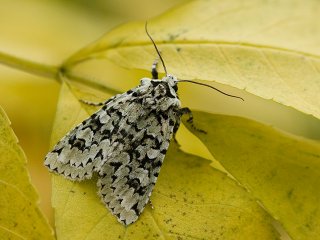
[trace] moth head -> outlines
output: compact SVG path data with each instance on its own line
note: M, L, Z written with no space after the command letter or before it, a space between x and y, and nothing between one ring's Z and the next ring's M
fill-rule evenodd
M164 81L165 79L166 83L167 81L170 87L175 87L177 84L178 80L175 76L168 74L167 76L163 78Z
M167 82L168 83L171 95L176 96L176 93L178 89L177 82L178 84L178 80L175 76L168 74L169 75L165 76L162 80Z
M171 92L173 82L172 78L168 81L166 78L168 77L163 78L165 79L160 80L158 79L142 78L140 81L140 86L138 90L137 91L139 95L143 95L148 93L152 93L153 95L153 97L161 97L166 96L168 91Z

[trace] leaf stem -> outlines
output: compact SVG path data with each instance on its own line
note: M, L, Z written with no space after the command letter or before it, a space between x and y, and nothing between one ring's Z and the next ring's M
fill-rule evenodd
M7 66L32 74L43 77L54 79L57 81L61 82L59 78L59 67L50 65L41 64L31 61L14 56L1 52L0 53L0 63L1 63Z
M74 74L67 70L65 66L55 66L42 64L31 61L7 54L0 51L0 64L6 65L15 69L21 70L30 74L48 78L53 79L61 83L61 75L67 77L70 81L78 82L97 89L108 92L111 94L117 94L120 92L116 90L103 85L86 78L81 77Z

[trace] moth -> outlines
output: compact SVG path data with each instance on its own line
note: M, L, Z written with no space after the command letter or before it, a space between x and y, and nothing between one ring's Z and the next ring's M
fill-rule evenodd
M137 220L148 202L156 182L171 139L175 136L180 124L182 114L189 114L189 121L192 125L192 112L187 108L182 108L177 92L179 82L191 82L209 87L222 92L212 86L188 80L178 80L175 76L167 74L165 64L155 43L149 34L146 27L146 32L153 44L161 61L166 74L164 78L158 80L157 61L152 65L152 79L146 78L141 79L139 86L117 95L102 103L94 104L102 108L96 112L65 135L45 157L45 165L50 171L61 175L73 181L81 181L92 178L94 172L98 174L97 186L99 195L102 201L120 223L128 225ZM234 96L221 92L225 95Z

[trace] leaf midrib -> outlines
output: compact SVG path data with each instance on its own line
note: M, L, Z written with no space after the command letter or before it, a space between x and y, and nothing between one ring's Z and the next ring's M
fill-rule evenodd
M189 42L184 41L164 42L156 41L157 46L184 45L184 46L191 45L191 46L196 45L220 45L237 46L257 49L260 50L266 49L267 50L279 51L284 52L290 54L302 55L308 57L317 58L315 59L320 60L320 55L318 55L302 51L286 48L266 45L260 44L255 44L248 42L239 42L217 41L187 41ZM152 43L138 42L137 43L127 44L123 44L115 46L104 48L100 50L91 52L91 53L98 54L105 51L121 49L129 48L133 47L152 46ZM92 58L92 56L89 57Z

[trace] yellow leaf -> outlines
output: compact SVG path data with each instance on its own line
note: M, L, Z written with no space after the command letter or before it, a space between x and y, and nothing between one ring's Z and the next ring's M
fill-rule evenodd
M181 79L197 79L214 81L239 88L263 98L270 99L308 114L320 118L320 97L319 93L320 71L320 23L319 18L320 2L315 0L306 1L302 0L269 1L259 0L247 0L243 1L233 0L220 1L216 0L196 0L174 9L154 19L149 22L149 30L164 58L169 72ZM70 71L73 65L100 58L108 58L120 65L129 68L150 69L150 65L156 57L155 51L144 30L144 22L137 22L127 24L115 29L93 44L80 51L69 59L65 64Z
M54 239L52 231L47 221L39 210L37 203L38 197L31 183L26 167L26 158L21 148L17 143L18 141L11 128L10 127L10 123L4 111L0 107L0 134L1 138L0 151L0 230L0 239Z
M127 227L121 225L100 200L97 194L96 175L92 180L80 182L73 182L57 175L53 175L53 206L55 210L57 236L59 240L66 239L131 239L225 239L278 239L278 235L271 224L272 219L248 193L233 180L226 175L210 167L210 161L181 152L173 142L162 167L161 172L151 198L154 209L148 205L137 222ZM88 112L79 101L78 96L86 100L86 94L76 91L63 83L52 139L53 145L69 130L88 116Z
M224 167L229 172L244 186L248 189L250 193L260 201L271 215L280 222L292 237L294 239L318 239L320 234L320 210L319 206L320 198L320 191L318 190L320 183L320 143L294 137L278 131L271 127L244 118L211 114L202 112L194 112L195 126L205 130L208 134L202 134L195 131L186 123L189 129L198 136L212 154Z

